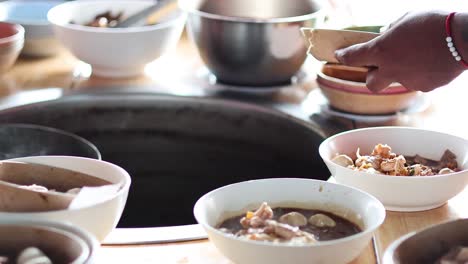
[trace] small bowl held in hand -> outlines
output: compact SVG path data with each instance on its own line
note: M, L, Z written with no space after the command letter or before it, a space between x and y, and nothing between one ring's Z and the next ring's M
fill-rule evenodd
M318 60L333 63L339 63L335 56L335 51L342 48L345 48L352 45L366 42L379 36L378 33L360 31L356 30L345 30L323 29L305 28L301 28L302 33L308 42L309 46L307 53L311 55Z

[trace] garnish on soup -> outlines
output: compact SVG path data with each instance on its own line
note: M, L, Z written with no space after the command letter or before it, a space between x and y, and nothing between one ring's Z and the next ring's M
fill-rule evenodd
M106 11L95 16L93 20L85 24L85 26L98 27L110 27L114 26L119 22L121 21L123 14L123 12L119 12L114 15L111 11Z
M412 156L404 156L400 154L393 153L391 147L385 144L377 144L369 155L361 155L359 147L356 152L356 158L355 160L344 154L339 154L332 159L333 162L342 166L350 168L354 170L377 174L381 174L397 176L428 176L451 173L453 172L460 171L456 159L456 155L449 150L446 150L438 162L418 155Z
M82 25L92 27L106 28L110 28L114 27L120 22L124 19L124 12L122 11L115 13L115 14L110 11L106 11L96 15L92 20ZM153 25L157 23L157 21L146 21L144 25ZM71 24L77 24L73 21L70 21Z
M323 241L347 237L362 231L357 225L346 219L325 211L310 209L280 207L271 208L265 201L255 212L249 211L245 214L230 218L222 222L218 227L222 231L226 233L231 234L242 239L260 241L298 245L314 244L318 241Z

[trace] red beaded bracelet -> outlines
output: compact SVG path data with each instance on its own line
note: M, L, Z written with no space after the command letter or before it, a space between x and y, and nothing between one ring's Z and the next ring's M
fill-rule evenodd
M463 66L468 68L468 63L463 60L461 56L456 49L453 41L451 29L451 21L454 16L456 12L452 12L446 17L445 24L446 33L447 35L446 40L448 48L455 60L460 62Z

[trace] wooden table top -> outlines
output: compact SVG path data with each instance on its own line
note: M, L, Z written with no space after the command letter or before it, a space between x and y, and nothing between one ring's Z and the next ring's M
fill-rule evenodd
M21 91L42 88L58 87L65 92L70 91L93 89L108 89L115 85L148 85L165 83L166 85L177 78L177 74L191 72L200 69L202 64L194 46L184 36L175 50L148 66L145 75L128 79L106 79L90 75L90 67L78 61L65 50L50 58L20 58L12 69L0 76L0 96L14 95ZM223 257L207 239L197 241L160 244L151 244L134 246L102 246L99 256L99 263L167 263L190 264L231 263ZM441 207L427 211L410 213L394 212L387 212L387 217L384 223L375 234L373 241L366 249L353 263L379 263L384 251L391 242L403 235L439 223L455 219L468 217L468 187L462 193ZM464 74L449 85L424 95L430 100L430 106L422 112L407 115L403 115L386 122L391 125L408 125L426 128L454 134L468 139L468 127L460 121L465 110L464 105L468 99L468 76ZM303 103L316 88L314 77L300 85L279 90L273 95L274 99L280 101L298 105ZM356 127L364 127L377 124L370 124L366 122L355 121L352 125ZM185 94L188 90L176 90L175 94ZM174 84L172 89L179 89Z

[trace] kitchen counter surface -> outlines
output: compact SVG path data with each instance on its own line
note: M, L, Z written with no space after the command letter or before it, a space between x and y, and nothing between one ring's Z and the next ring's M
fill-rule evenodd
M78 61L65 51L53 57L40 59L28 58L21 58L10 71L0 76L0 103L4 107L15 104L15 100L26 91L26 95L31 92L30 101L53 99L68 93L112 89L116 86L141 87L158 92L186 95L202 96L216 93L216 87L211 87L203 78L203 68L195 49L185 36L174 51L148 66L144 76L128 79L108 79L92 76L89 66ZM268 96L269 100L302 109L306 112L303 118L338 129L382 125L411 125L450 133L468 138L468 126L462 123L463 117L466 110L465 104L468 99L468 76L464 74L447 86L424 95L424 100L428 100L429 105L411 113L401 113L385 120L373 121L358 119L351 120L323 114L314 102L319 96L313 76L314 66L304 68L306 77L292 87L283 87ZM97 263L167 263L190 264L231 263L225 259L207 239L195 240L197 241L134 245L103 245ZM378 263L388 245L393 241L403 235L441 222L468 217L468 188L462 193L441 207L432 210L412 213L387 212L387 218L375 235L373 241L353 263ZM37 98L33 92L44 89L48 92L46 98ZM110 235L121 240L125 240L125 232L116 231ZM164 230L170 234L173 230L169 227Z

